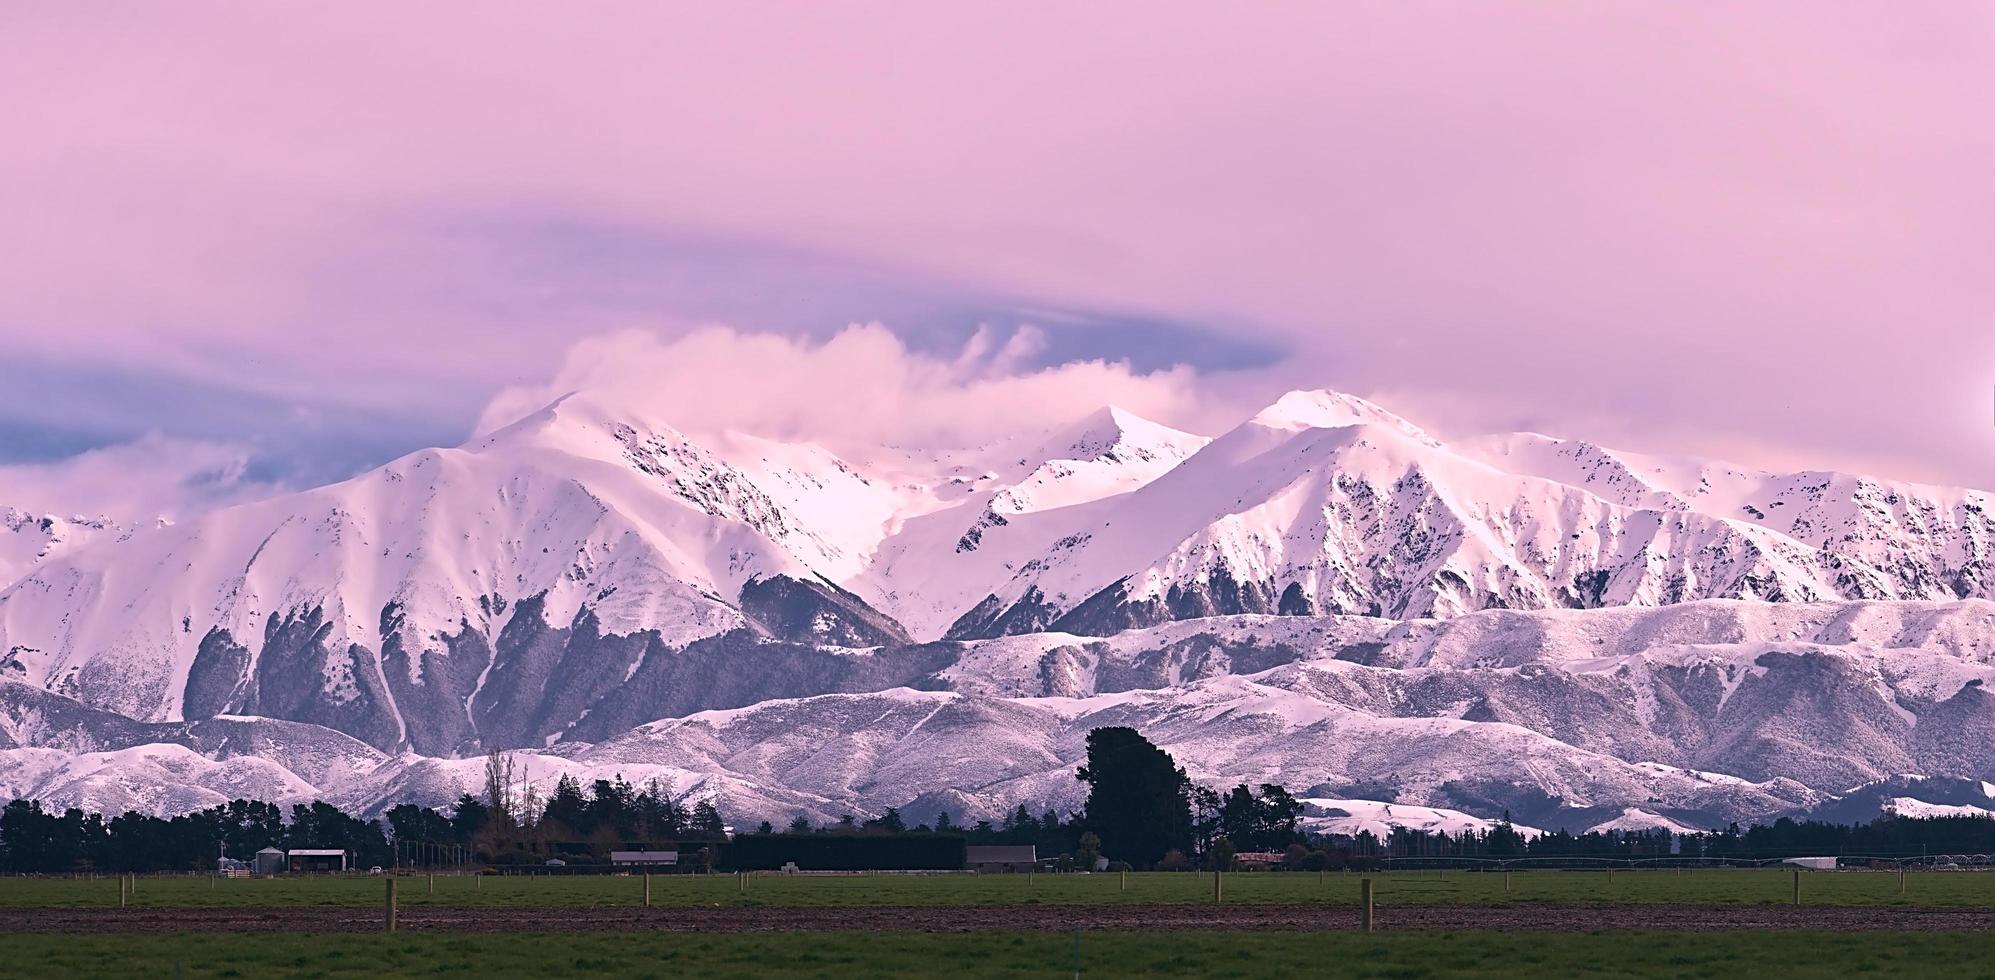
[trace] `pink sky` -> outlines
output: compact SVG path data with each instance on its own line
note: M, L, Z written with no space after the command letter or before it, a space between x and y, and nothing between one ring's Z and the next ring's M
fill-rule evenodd
M574 343L634 328L669 339L702 322L825 336L840 323L878 320L920 350L960 347L974 314L1006 333L1029 321L1048 335L1047 358L1135 356L1137 375L1183 362L1197 389L1166 420L1208 429L1292 386L1332 386L1368 395L1447 432L1529 427L1619 445L1995 486L1995 130L1995 7L1963 4L603 4L555 9L540 4L14 5L0 18L0 344L0 387L39 393L0 401L0 458L49 458L143 434L239 443L256 455L292 453L280 417L348 448L352 464L466 431L501 387L542 384Z

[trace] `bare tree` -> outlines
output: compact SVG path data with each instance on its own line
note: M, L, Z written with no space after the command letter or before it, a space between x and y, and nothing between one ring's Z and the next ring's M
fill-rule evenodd
M512 753L494 749L487 757L485 775L486 796L495 822L508 829L521 823L519 810L520 806L516 793L517 771L515 758Z

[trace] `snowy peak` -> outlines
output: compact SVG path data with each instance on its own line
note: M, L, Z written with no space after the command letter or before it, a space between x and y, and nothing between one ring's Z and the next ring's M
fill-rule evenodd
M1168 473L1210 442L1111 406L1037 438L1012 440L1029 448L998 447L997 464L964 485L942 505L906 520L881 548L877 562L852 585L920 637L934 639L1015 574L1019 566L1052 549L1131 492Z
M1345 428L1357 426L1380 426L1426 444L1438 446L1438 442L1413 423L1361 397L1323 389L1291 391L1254 416L1247 424L1255 427L1293 432L1313 428Z
M864 663L949 656L908 642L1054 631L1095 636L1220 615L1455 617L1479 611L1671 606L1711 598L1773 603L1995 597L1995 504L1983 493L1824 473L1775 474L1633 454L1530 434L1445 444L1370 401L1329 391L1300 391L1213 441L1110 406L1052 431L1024 432L991 446L939 451L815 445L736 432L689 433L633 408L579 392L458 448L417 452L343 483L219 511L175 527L101 531L86 545L49 550L54 524L12 512L3 540L34 546L21 578L0 592L0 675L152 722L248 713L333 726L380 748L449 752L481 744L536 744L648 710L646 698L686 696L672 663L738 661L797 680L859 672L862 658L833 659L815 647L877 648Z
M127 535L132 528L106 518L31 513L12 507L0 506L0 589L10 584L41 563L93 541Z
M1985 597L1995 588L1995 511L1985 494L1823 474L1769 474L1613 452L1593 445L1526 434L1444 445L1397 416L1352 395L1294 391L1167 474L1128 495L1053 548L1018 566L1017 574L951 629L954 636L982 636L1047 629L1098 635L1175 619L1242 613L1351 613L1391 617L1452 616L1483 609L1662 605L1704 598L1792 601Z
M1040 454L1047 460L1103 461L1108 462L1149 462L1159 459L1184 460L1211 440L1151 421L1119 407L1112 405L1096 411L1047 442Z

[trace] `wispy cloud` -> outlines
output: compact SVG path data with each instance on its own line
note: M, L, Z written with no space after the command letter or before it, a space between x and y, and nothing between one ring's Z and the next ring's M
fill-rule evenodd
M266 496L280 487L252 474L252 455L246 447L149 435L131 442L86 451L53 462L0 465L0 505L34 513L109 519L138 524L159 518L180 519L218 507Z
M882 324L853 325L822 341L711 326L668 341L643 331L627 331L576 343L549 383L509 388L494 398L481 416L479 431L491 431L576 390L616 403L689 432L734 430L781 438L808 439L832 445L968 446L1002 435L1065 424L1110 403L1167 423L1196 425L1236 414L1233 408L1215 403L1186 366L1141 373L1125 363L1090 359L1036 367L1030 361L1044 341L1037 327L978 330L958 351L933 354L914 351Z

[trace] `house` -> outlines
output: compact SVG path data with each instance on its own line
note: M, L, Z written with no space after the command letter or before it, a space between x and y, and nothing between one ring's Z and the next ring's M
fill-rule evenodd
M1233 858L1235 868L1241 870L1264 870L1281 867L1285 858L1284 852L1271 852L1243 851L1235 854Z
M982 872L1025 872L1034 870L1037 864L1036 845L968 845L967 850L967 864L970 869Z
M611 864L619 866L674 866L678 864L679 854L678 850L638 850L630 851L612 850L610 854Z
M288 864L288 870L294 873L315 873L343 872L348 870L347 853L344 849L292 849L286 853Z
M273 875L283 872L288 864L285 851L274 847L267 847L255 853L250 862L253 872L262 875Z

